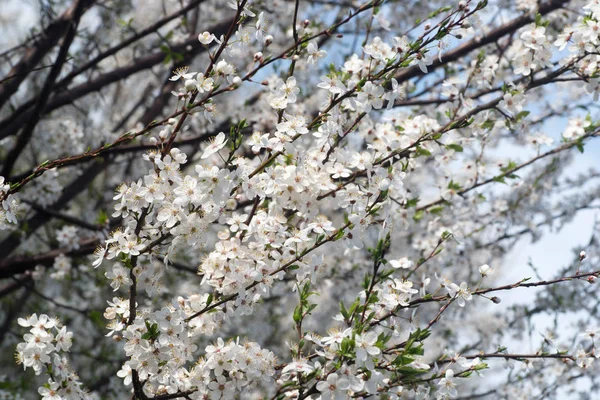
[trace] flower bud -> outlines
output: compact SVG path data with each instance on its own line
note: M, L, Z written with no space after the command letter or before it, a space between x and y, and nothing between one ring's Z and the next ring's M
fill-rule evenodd
M194 79L189 79L185 81L185 87L186 91L190 92L196 90L197 81Z
M262 52L258 52L256 53L255 53L254 57L254 61L257 62L262 62L263 58L263 54Z
M493 274L494 270L486 264L484 264L479 267L479 271L482 276L485 277L489 275Z
M273 41L273 37L272 35L268 35L264 37L264 40L265 46L269 46Z
M587 279L588 283L593 284L596 282L597 278L594 276L589 276Z
M496 304L500 304L501 303L501 299L499 297L495 296L491 298L492 302Z
M226 209L231 210L235 210L237 206L237 202L233 199L229 198L231 199L228 199L225 205Z
M580 262L584 260L586 257L587 256L585 251L581 251L579 255L579 260Z

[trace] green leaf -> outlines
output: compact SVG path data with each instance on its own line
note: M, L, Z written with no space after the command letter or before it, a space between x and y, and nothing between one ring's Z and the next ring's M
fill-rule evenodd
M500 168L501 171L505 173L514 169L518 166L517 165L514 161L509 161L507 165Z
M430 371L426 370L413 368L406 366L401 366L397 368L396 367L396 371L406 376L412 376L424 374Z
M483 0L479 2L476 7L476 10L480 10L486 7L488 3L488 0Z
M298 324L301 320L302 322L302 309L300 305L296 307L293 314L293 319L296 324Z
M419 197L414 197L416 198L408 199L405 204L405 208L417 207L416 206L419 201Z
M100 210L98 214L98 216L96 220L96 223L100 225L104 225L108 220L108 216L106 212L104 210Z
M524 110L520 112L515 116L515 119L517 122L520 121L526 117L530 114L530 111Z
M345 307L345 306L342 300L340 300L340 311L345 320L348 321L350 317L350 315Z
M440 215L444 209L444 207L442 206L438 206L430 209L429 210L430 213L436 215Z
M424 214L424 210L418 210L413 217L413 220L418 221L422 219Z
M448 11L453 7L449 6L444 6L432 12L428 15L429 20L430 19L435 17L441 13Z
M490 130L495 126L495 121L491 120L486 120L485 122L481 124L481 126L483 129Z
M448 183L448 189L450 189L457 190L457 191L461 190L461 186L457 183L452 180Z
M463 147L457 144L450 144L445 146L447 149L451 149L455 151L456 152L463 152Z
M415 358L409 355L403 354L399 355L393 362L395 365L402 366L407 365L415 361Z
M432 155L431 152L424 148L420 146L416 146L414 154L418 157L423 156L430 156Z
M96 326L100 328L104 328L106 324L103 315L100 311L96 310L93 310L88 313L89 318Z

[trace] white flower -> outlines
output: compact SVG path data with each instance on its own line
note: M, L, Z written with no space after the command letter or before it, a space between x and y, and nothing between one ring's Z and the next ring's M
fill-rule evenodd
M523 104L526 98L522 94L518 93L514 95L510 93L505 93L502 100L498 105L498 107L514 116L523 110Z
M411 281L394 279L394 289L398 290L398 291L410 294L418 293L418 290L414 289L413 288L413 282Z
M382 61L393 57L394 53L392 50L391 46L384 42L382 40L380 37L375 37L372 42L364 46L363 49L364 53L370 56L374 59Z
M269 103L272 108L277 109L285 109L287 106L288 102L287 97L283 96L281 97L275 97L271 99L270 103Z
M215 40L215 36L209 32L207 31L204 32L198 35L198 41L204 45L207 45L211 43Z
M356 359L359 365L366 365L369 370L373 370L374 366L371 357L379 355L381 351L375 344L377 341L377 334L374 332L369 332L364 335L360 335L356 337Z
M205 77L203 73L198 73L196 77L196 81L195 86L196 90L200 93L210 92L213 89L214 79L209 77Z
M260 12L255 25L256 31L256 38L257 40L262 41L264 37L264 34L266 34L268 29L268 21L265 16L264 12Z
M535 50L541 49L546 43L546 36L544 27L540 26L532 30L523 32L520 37L526 47Z
M589 356L588 354L583 348L579 348L577 352L576 353L576 363L580 368L584 368L585 369L592 365L595 360L594 358Z
M383 101L382 97L384 94L384 89L382 86L374 84L370 81L369 81L364 84L361 91L357 95L356 100L360 105L363 112L369 113L373 107L375 109L380 109L383 105Z
M340 94L346 91L347 89L343 82L339 79L335 77L321 76L321 82L317 86L320 88L328 90L331 94Z
M389 263L393 268L398 269L409 269L413 267L413 262L406 257L404 257L397 260L389 260Z
M57 334L55 338L55 342L56 342L55 346L56 350L60 350L68 352L72 344L72 339L73 333L67 331L65 326L63 326Z
M445 371L445 377L441 379L438 383L440 393L449 395L451 397L457 396L456 384L454 381L454 372L451 368Z
M530 75L535 66L532 55L529 51L524 54L521 54L515 58L513 62L515 66L514 70L515 74L523 75L528 77Z
M491 275L495 272L494 271L489 265L485 264L484 264L480 266L479 269L480 274L484 277L490 275Z
M53 271L50 275L53 279L62 280L70 273L72 266L71 258L66 256L63 254L59 254L55 259L53 265Z
M186 67L181 67L176 69L173 73L174 75L168 80L172 81L176 81L180 79L182 79L185 81L190 79L196 74L194 73L188 73L189 67L185 66Z
M327 380L318 382L316 387L321 393L321 398L324 400L331 400L329 399L340 400L347 398L346 392L350 386L348 379L344 378L339 378L335 372L327 376Z
M308 64L314 64L320 59L326 56L327 52L323 50L319 50L317 42L314 40L310 42L309 43L307 47L307 51L309 55L308 60L307 59Z
M250 146L253 153L257 154L262 148L266 148L268 146L269 134L264 134L258 131L253 133L249 140L245 143Z
M296 78L291 75L285 82L281 82L280 86L276 88L273 92L274 98L271 99L270 104L272 108L279 109L285 109L289 103L295 103L297 99L297 95L300 93L300 89L297 86Z
M449 292L450 296L456 298L457 301L460 307L465 307L466 301L470 301L472 299L472 295L469 291L466 282L462 282L459 286L452 282L447 289Z
M417 54L413 60L411 61L411 65L417 64L422 72L427 73L428 71L427 66L432 65L433 63L433 59L429 54L417 53Z
M131 366L127 363L125 363L122 367L122 369L117 372L117 376L124 379L124 382L123 382L125 386L129 386L131 384L132 380L132 371Z
M552 138L541 133L534 133L536 134L531 134L526 137L526 140L530 143L536 146L547 145L552 145L554 141Z
M211 394L210 398L213 399L218 400L222 398L225 399L229 399L233 398L235 391L235 387L233 381L227 381L225 377L221 375L222 376L217 376L217 380L209 383L208 386Z
M217 152L224 147L227 141L223 132L221 132L213 139L211 139L211 143L206 147L201 157L201 159L205 159L209 157L213 154Z
M18 318L18 325L25 327L35 327L39 329L49 329L55 326L55 321L44 314L40 315L38 320L37 314L33 314L26 319L22 318Z
M38 389L38 393L41 395L43 400L61 400L64 398L63 397L59 395L59 386L58 382L53 382L48 384L48 387L43 386Z
M123 285L128 287L132 285L132 281L129 277L130 272L119 263L115 263L111 271L106 272L105 275L107 278L112 280L111 284L110 284L112 288L116 291Z
M392 78L390 82L393 89L387 92L383 95L383 99L387 101L387 110L391 109L394 105L396 99L401 99L405 97L404 89L404 85L399 85L396 79Z
M305 373L309 373L313 371L313 367L305 360L297 360L290 363L283 368L282 373L283 374L287 374L295 372Z
M562 135L564 139L569 140L577 139L585 134L586 130L591 124L590 120L579 117L570 118L563 134Z
M600 336L600 328L594 327L595 328L590 328L586 329L584 333L583 333L579 335L592 340L597 337ZM600 357L600 354L599 354L595 356L597 357L596 358Z
M74 226L65 226L56 231L56 238L60 245L70 250L74 250L79 249L79 241L78 228Z

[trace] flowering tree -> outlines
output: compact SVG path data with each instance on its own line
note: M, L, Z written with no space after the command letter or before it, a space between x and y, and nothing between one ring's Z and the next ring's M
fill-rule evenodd
M598 383L595 342L600 317L595 282L600 273L598 237L583 237L570 265L552 267L558 274L523 271L523 279L507 284L501 279L509 248L526 234L538 238L545 228L566 224L580 211L598 207L600 173L564 174L586 144L600 133L596 103L600 94L600 3L596 0L437 1L213 0L134 2L123 0L60 0L4 4L4 45L0 94L0 267L2 398L84 399L375 398L563 398L574 391L589 399ZM501 301L508 291L515 294L536 289L534 301L505 306ZM531 321L544 315L551 329L539 331Z

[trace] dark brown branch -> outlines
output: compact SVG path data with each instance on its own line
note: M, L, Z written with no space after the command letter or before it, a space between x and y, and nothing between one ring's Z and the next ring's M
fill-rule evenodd
M61 212L48 207L43 207L38 204L28 200L23 200L23 202L31 206L31 208L37 211L42 213L47 214L55 218L60 219L71 224L93 231L101 231L107 227L102 226L90 223L84 220L65 214Z
M53 87L58 76L67 58L69 49L76 35L79 21L85 9L86 2L83 0L76 0L74 5L73 18L69 23L66 33L55 61L46 79L39 97L32 112L31 118L29 118L17 140L14 146L10 151L4 161L2 170L0 175L8 179L11 173L13 167L19 156L29 141L37 124L42 116Z
M30 47L20 61L8 72L7 76L12 78L0 85L0 109L18 89L27 76L41 60L57 43L71 25L74 20L80 19L78 15L93 4L95 0L76 0L72 6L58 19L50 24L44 31L34 45Z
M102 172L106 166L106 163L95 163L86 169L83 173L64 189L62 194L51 208L57 210L64 208L70 201L88 186L88 184L94 180L96 176ZM23 238L17 235L12 235L0 242L0 254L6 257L18 247ZM28 236L48 221L52 216L39 212L25 222L28 228L27 234ZM5 277L24 272L19 270L5 271L1 266L5 263L0 263L0 277Z
M99 90L111 84L122 80L132 75L150 68L161 63L164 59L166 55L162 52L156 52L135 61L131 64L100 75L95 79L64 91L51 98L46 107L45 114L61 107L72 103L76 100L84 96ZM32 115L32 110L28 109L15 112L16 116L12 116L0 123L3 128L0 132L0 139L9 136L14 135L20 128ZM196 37L192 37L180 44L172 46L172 51L185 55L190 54L201 54L207 49L199 43ZM218 36L224 33L231 23L231 19L210 28L211 32Z
M581 140L593 137L597 137L600 133L600 128L586 134L577 140L569 142L539 155L508 170L505 171L501 174L475 184L463 190L457 192L457 195L462 196L470 191L493 182L497 182L504 178L513 174L519 170L528 166L539 160L547 157L578 146L581 146ZM429 208L447 202L442 198L439 199L419 207L418 206L417 211L424 210Z
M477 37L453 50L446 53L442 54L442 62L437 57L433 60L433 64L427 67L429 71L457 60L469 53L488 44L494 43L504 36L511 33L535 20L535 15L531 14L526 14L490 31L489 33L482 37ZM552 0L540 5L538 9L538 13L543 16L562 7L569 0ZM416 64L396 74L396 80L400 83L423 74L420 69Z
M9 330L13 320L21 311L25 305L31 293L28 287L33 284L33 280L28 280L25 282L23 282L21 286L25 286L26 289L10 308L6 311L6 315L4 320L0 328L0 345L2 344L5 337Z
M64 254L71 257L76 256L87 255L93 252L100 242L96 239L88 239L80 243L80 248L75 250L57 249L33 256L19 256L5 259L0 262L0 279L6 278L32 270L38 265L49 266L53 264L55 258L61 254ZM18 284L16 288L20 287Z

